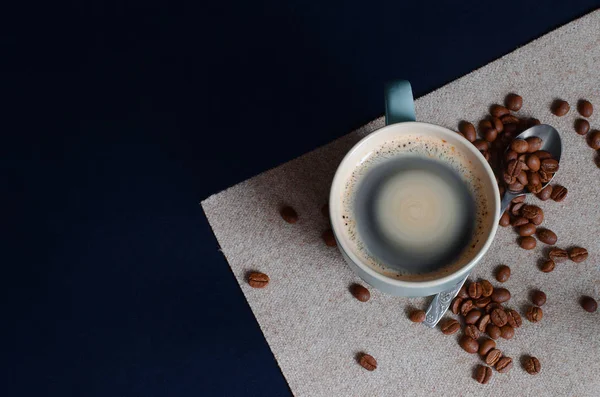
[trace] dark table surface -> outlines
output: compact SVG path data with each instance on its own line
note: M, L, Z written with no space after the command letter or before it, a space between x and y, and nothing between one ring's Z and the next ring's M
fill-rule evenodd
M235 0L231 2L190 2L186 5L87 1L71 8L53 4L4 15L8 22L2 28L4 111L2 161L5 178L4 252L1 307L2 363L0 396L283 396L291 393L197 203L206 197L341 136L383 113L382 85L388 80L404 77L412 82L415 96L421 96L598 7L598 1L511 1L488 3L473 0L444 2L282 0L257 2Z

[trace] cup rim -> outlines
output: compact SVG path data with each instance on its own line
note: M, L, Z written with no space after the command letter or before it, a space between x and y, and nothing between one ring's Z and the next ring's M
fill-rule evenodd
M434 124L414 121L387 125L365 136L348 151L338 166L333 179L330 192L329 202L331 225L339 247L353 262L369 275L379 280L400 288L429 288L438 286L453 280L468 273L481 259L487 252L493 241L498 228L498 224L500 216L500 207L501 203L499 189L492 169L479 150L469 141L455 132L447 128ZM363 261L348 247L344 243L344 239L340 238L342 225L339 215L339 210L335 203L340 199L334 196L335 187L345 182L341 175L343 168L350 166L356 168L356 164L348 165L349 159L355 152L359 151L366 142L374 139L383 132L400 127L404 129L411 126L424 127L434 129L441 134L464 140L466 150L473 153L485 170L494 192L494 201L495 213L493 222L486 241L474 257L465 265L453 272L437 279L420 281L407 281L386 276L374 270Z

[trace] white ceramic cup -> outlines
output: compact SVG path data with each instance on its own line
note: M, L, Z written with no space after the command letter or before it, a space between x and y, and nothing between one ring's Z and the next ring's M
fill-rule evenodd
M329 204L332 227L339 248L348 265L367 283L384 292L394 295L411 297L432 295L452 288L462 281L488 250L497 230L500 214L500 197L496 179L490 166L481 153L467 140L455 132L440 126L419 122L402 122L383 127L364 138L349 151L338 167L332 185ZM486 223L490 227L482 232L481 238L486 240L463 266L448 274L442 274L439 278L423 281L407 281L385 275L375 270L362 260L350 238L349 233L342 218L344 196L347 182L358 165L386 142L395 140L407 134L432 137L444 140L467 159L474 174L481 182L485 203L477 205L486 205Z

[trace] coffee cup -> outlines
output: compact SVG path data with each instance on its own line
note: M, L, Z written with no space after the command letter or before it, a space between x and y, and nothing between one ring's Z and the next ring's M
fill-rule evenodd
M338 247L347 263L365 282L382 291L394 295L411 297L431 295L454 288L466 277L488 250L497 230L500 213L500 196L494 173L483 155L464 137L442 126L415 121L414 104L410 85L406 80L390 84L386 89L386 126L370 134L357 143L345 156L338 167L331 187L329 204L332 227ZM374 187L376 183L364 183L376 179L374 169L381 169L385 162L387 168L407 168L407 164L417 164L424 161L431 162L452 170L458 180L444 176L443 172L429 172L427 179L419 177L418 189L412 192L413 183L404 173L391 188L384 188L393 193L382 193ZM404 254L397 254L398 264L391 262L373 248L385 243L383 236L398 237L394 233L398 234L407 248L404 252L417 252L417 268L402 268ZM456 244L450 240L456 237L458 231L465 230L463 219L472 219L472 228L460 249L438 266L419 269L419 258L426 258L441 247L456 248ZM385 224L389 218L393 221L385 233L374 234L365 230L365 209L356 202L363 196L382 204L371 204ZM464 186L473 202L472 206L461 206L468 197L450 194L457 185ZM390 165L390 159L406 160ZM460 208L467 208L469 213L458 213ZM404 200L409 204L395 204Z

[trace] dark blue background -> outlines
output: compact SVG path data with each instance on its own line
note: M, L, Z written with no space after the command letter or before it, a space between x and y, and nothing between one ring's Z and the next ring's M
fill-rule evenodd
M5 13L2 31L3 96L2 161L5 176L4 256L0 305L2 309L0 394L7 396L282 396L291 393L221 252L198 203L207 196L326 143L383 113L382 86L387 79L409 78L418 97L505 54L539 36L599 6L598 1L510 1L490 3L475 0L446 2L272 0L262 1L231 1L191 2L187 5L84 1L79 5L64 7L53 3Z

